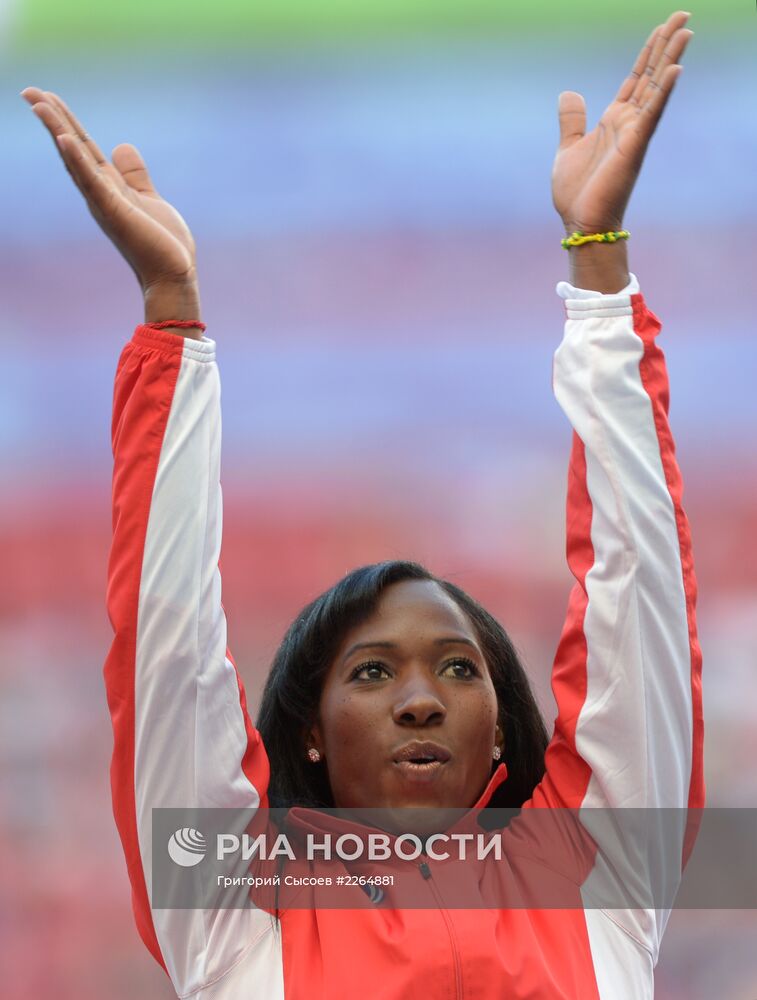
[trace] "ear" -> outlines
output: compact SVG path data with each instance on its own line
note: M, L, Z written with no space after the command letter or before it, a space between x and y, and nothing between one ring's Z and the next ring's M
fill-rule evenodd
M306 732L304 740L305 753L311 748L318 750L321 756L321 762L325 759L323 740L319 723L315 722Z
M495 743L500 749L504 756L504 749L505 743L504 732L502 726L498 723L495 729Z

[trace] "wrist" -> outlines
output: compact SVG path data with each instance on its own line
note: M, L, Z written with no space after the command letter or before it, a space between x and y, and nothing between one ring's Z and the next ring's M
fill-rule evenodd
M197 281L191 278L177 282L160 281L162 282L144 286L143 291L145 323L160 323L172 320L201 320L199 289ZM198 329L190 335L202 337ZM176 330L175 332L187 335L187 330Z
M614 244L600 243L591 243L569 249L569 281L576 287L592 290L605 294L612 294L621 291L628 285L630 278L628 263L628 250L626 240Z
M566 236L569 236L576 232L583 232L588 234L595 233L599 233L624 230L624 227L622 218L606 218L600 222L593 222L588 219L584 221L575 218L571 218L561 215L561 217Z

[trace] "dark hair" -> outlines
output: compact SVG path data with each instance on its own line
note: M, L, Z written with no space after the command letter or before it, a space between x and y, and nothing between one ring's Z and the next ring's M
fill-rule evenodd
M334 805L325 767L312 765L305 753L305 738L316 717L324 678L347 632L372 614L386 588L395 583L411 580L433 581L443 588L468 617L476 631L490 671L499 707L498 720L505 736L504 757L509 776L494 795L489 805L504 808L518 808L529 798L544 772L544 756L547 743L547 732L524 669L505 630L481 605L453 583L439 579L418 563L403 561L389 561L357 568L305 607L289 628L277 652L266 683L257 722L271 765L269 797L272 808L298 806L326 808Z

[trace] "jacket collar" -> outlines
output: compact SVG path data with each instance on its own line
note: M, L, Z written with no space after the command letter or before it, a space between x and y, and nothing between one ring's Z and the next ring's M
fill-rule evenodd
M501 763L497 768L491 777L486 787L477 801L472 808L477 809L487 807L494 793L504 782L507 778L507 767L505 763Z

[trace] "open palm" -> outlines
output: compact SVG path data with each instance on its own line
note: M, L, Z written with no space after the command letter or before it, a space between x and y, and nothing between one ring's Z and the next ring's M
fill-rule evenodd
M162 283L185 283L193 280L195 269L195 246L190 230L178 212L158 194L153 185L142 157L134 146L125 143L115 148L110 163L59 96L30 86L22 94L52 136L69 173L86 200L93 217L133 268L144 290Z
M554 164L552 182L554 204L568 231L599 232L621 229L624 213L649 143L682 68L679 62L693 33L685 27L689 14L678 11L663 25L654 30L638 57L631 72L593 130L586 134L586 109L583 97L575 92L562 92L559 101L560 143Z

